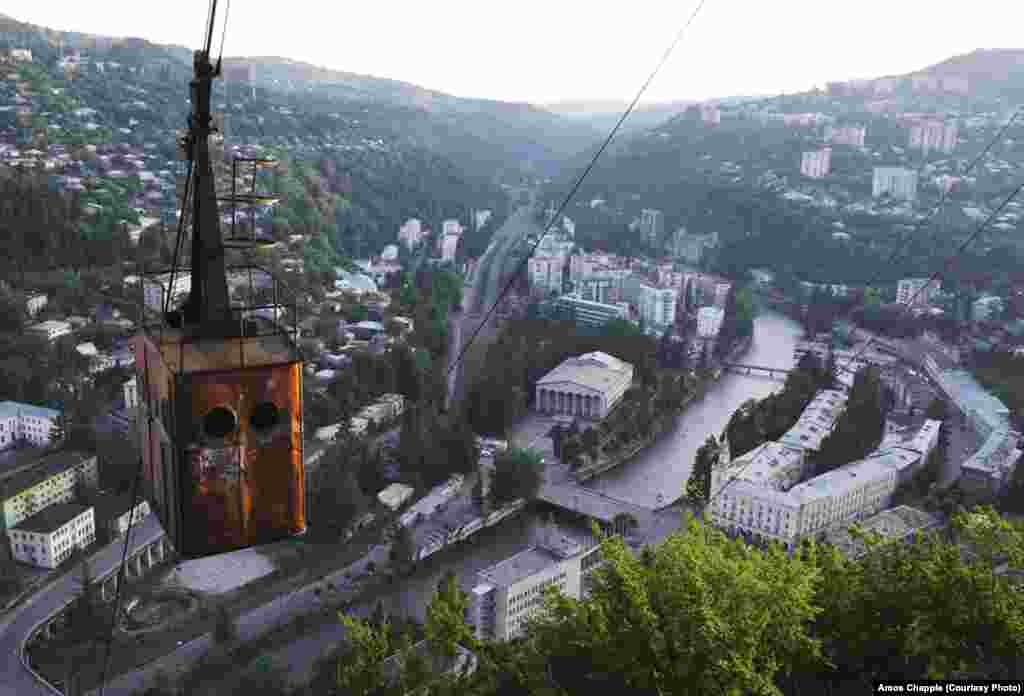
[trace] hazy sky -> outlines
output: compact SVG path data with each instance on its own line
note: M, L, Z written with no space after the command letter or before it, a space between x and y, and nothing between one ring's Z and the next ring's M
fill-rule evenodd
M327 0L235 0L230 9L226 55L277 55L347 71L401 80L463 96L541 102L587 98L630 100L695 5L694 0L630 0L626 2L589 2L582 0L508 0L501 2L458 0L385 0L342 2ZM830 81L904 73L977 48L1009 48L1023 46L1024 4L1010 0L973 0L963 3L916 0L709 0L648 92L645 102L800 91ZM54 28L117 36L137 36L156 42L199 47L208 6L207 0L90 0L2 0L0 11L18 19Z

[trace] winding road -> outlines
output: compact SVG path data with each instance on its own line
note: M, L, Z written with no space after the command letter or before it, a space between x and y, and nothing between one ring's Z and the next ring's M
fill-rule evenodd
M0 620L0 652L3 666L0 681L0 696L24 696L39 695L54 696L59 693L37 679L23 661L22 652L26 641L35 629L73 600L80 588L79 574L73 570L57 578L43 589L35 593ZM122 538L104 547L88 561L93 577L105 576L120 564L124 542ZM129 556L135 549L152 543L164 533L155 516L151 515L131 530L129 541Z

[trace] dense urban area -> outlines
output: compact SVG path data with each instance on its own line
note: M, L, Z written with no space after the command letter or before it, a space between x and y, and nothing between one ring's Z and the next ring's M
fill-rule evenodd
M298 482L303 534L186 558L177 542L198 534L210 545L234 543L193 511L183 520L167 507L166 461L194 471L202 491L277 447L280 412L251 411L254 446L230 461L209 454L239 427L235 408L220 404L170 375L200 348L165 350L164 312L194 295L182 230L191 169L181 153L194 60L190 49L46 29L0 18L0 489L0 694L471 695L645 694L868 694L879 679L905 684L933 678L987 684L1024 677L1024 200L1017 200L1024 160L1024 50L976 50L916 72L774 97L729 98L636 113L639 125L617 137L580 186L576 180L600 147L607 122L521 104L468 99L281 59L227 58L213 88L212 170L226 250L228 298L242 325L264 327L251 350L273 354L271 333L299 357L291 411Z

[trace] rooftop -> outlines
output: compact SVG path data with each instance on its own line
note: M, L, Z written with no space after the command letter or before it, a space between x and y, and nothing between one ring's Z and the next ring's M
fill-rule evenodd
M862 520L857 524L866 532L875 532L881 535L885 541L903 539L915 531L930 529L938 526L942 523L937 517L916 508L901 505ZM826 534L827 541L838 547L846 556L855 557L862 555L867 547L862 540L855 539L849 532L849 525L843 525L829 530Z
M19 531L46 534L54 531L91 508L77 503L56 503L44 509L23 521L14 528Z
M1006 428L1009 410L1004 403L989 393L967 372L963 370L945 370L940 375L943 386L963 409L972 411L978 416L991 428L995 429Z
M39 406L11 401L2 401L0 404L0 418L7 418L21 416L26 416L50 419L60 417L61 411Z
M1001 475L1016 462L1020 452L1017 448L1021 435L1013 431L996 430L985 440L980 449L962 464L962 468L989 475L997 474Z
M919 460L921 455L902 449L891 449L875 454L864 459L844 466L811 479L792 488L788 493L804 503L820 498L841 496L863 485L867 481L878 481L890 472L899 473Z
M836 390L824 390L819 392L805 409L795 425L780 438L779 442L795 449L812 450L818 450L824 438L831 432L831 428L845 407L847 397L843 392Z
M493 585L497 587L508 587L548 568L563 560L559 555L541 546L532 546L478 573L479 582Z
M95 515L98 521L107 521L115 518L129 511L132 501L132 496L128 493L124 493L120 494L111 492L98 494L94 500ZM146 500L140 499L136 505L136 509ZM136 512L134 523L139 521L139 512Z
M798 482L802 474L803 452L786 446L777 442L766 442L747 453L734 459L723 468L727 476L736 476L738 480L744 480L780 491L788 490Z
M629 376L633 366L603 352L592 352L582 355L568 358L538 381L538 385L548 383L571 382L599 391L605 391L610 386Z
M0 499L15 495L51 477L91 459L95 460L95 455L90 455L83 452L67 451L63 450L44 454L31 466L22 466L10 471L9 475L0 479Z

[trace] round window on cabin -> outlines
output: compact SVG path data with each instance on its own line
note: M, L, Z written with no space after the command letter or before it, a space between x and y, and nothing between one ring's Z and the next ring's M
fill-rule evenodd
M267 401L258 403L253 408L250 417L250 424L252 428L258 432L265 432L274 428L282 422L282 411L272 402Z
M238 425L236 415L230 408L223 406L218 406L208 412L204 418L203 423L203 430L206 435L213 438L224 438L236 431Z

